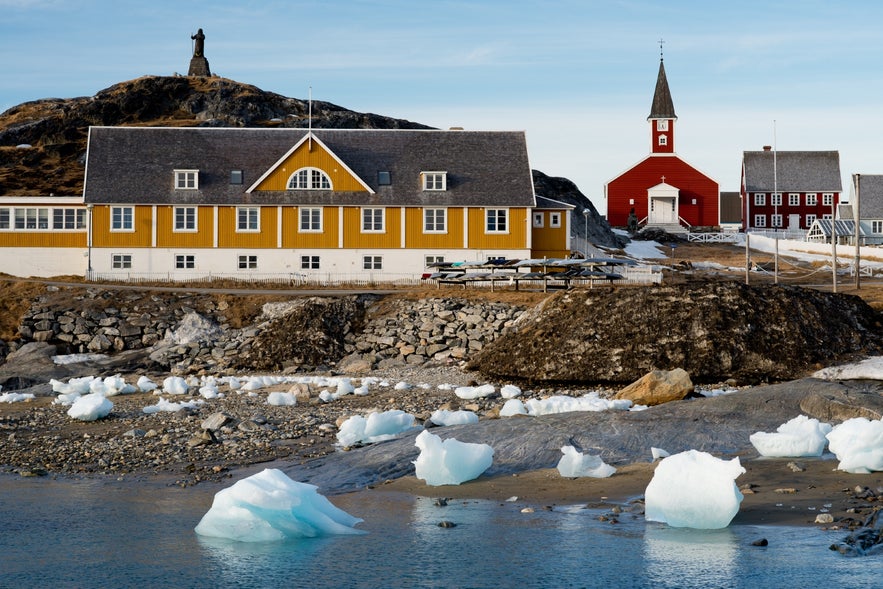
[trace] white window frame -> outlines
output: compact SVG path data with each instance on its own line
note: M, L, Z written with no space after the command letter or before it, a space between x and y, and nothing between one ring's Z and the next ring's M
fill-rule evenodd
M286 185L286 190L332 190L333 186L330 177L323 170L313 167L305 167L297 170L290 176Z
M667 146L667 135L663 134L658 135L658 145L661 146Z
M69 207L71 208L56 208L52 209L52 229L59 230L81 230L87 228L87 222L86 209Z
M45 207L15 207L12 214L13 227L17 230L22 231L44 231L50 229L50 209Z
M321 233L323 230L323 209L320 207L300 207L298 210L298 233Z
M174 254L174 263L175 269L195 269L195 254Z
M422 179L422 189L425 191L446 191L446 177L447 173L443 171L425 171L421 173Z
M447 209L443 208L424 208L423 221L423 234L442 234L447 233Z
M883 220L872 220L871 223L872 233L879 234L883 233Z
M361 210L361 233L385 233L385 209L376 207L363 207ZM379 223L379 229L377 227Z
M316 255L301 255L300 260L300 268L304 270L319 270L321 266L320 256Z
M774 192L776 193L771 193L770 198L770 206L782 206L782 194L778 192Z
M806 205L809 206L817 206L818 202L818 197L817 193L807 193L806 196Z
M657 131L668 131L668 120L666 119L658 119L656 123Z
M241 206L236 208L236 233L255 233L260 232L261 218L260 207L250 206Z
M237 263L238 269L243 270L252 270L258 268L258 256L254 254L242 254L238 256Z
M832 193L823 193L822 200L822 206L833 206L834 202L834 194Z
M558 212L550 212L550 228L560 228L562 225L562 213Z
M438 255L425 255L424 260L424 264L427 268L431 264L438 263L444 263L445 261L444 256Z
M134 207L130 206L110 206L110 232L134 232Z
M363 270L383 270L383 257L379 255L363 255Z
M132 269L132 254L111 254L111 268L115 270L122 269Z
M808 214L805 216L805 220L807 228L810 228L817 218L817 214Z
M796 207L796 206L800 206L800 194L798 193L789 193L789 206Z
M487 208L485 211L485 234L509 234L509 208Z
M757 228L766 228L766 214L754 214L754 222L753 226Z
M544 228L544 213L535 211L532 217L533 219L532 224L533 228Z
M827 213L822 215L822 219L825 220L832 220L832 218L833 218L831 213Z
M174 171L175 185L175 190L199 190L199 170L195 169L179 169Z
M13 227L13 211L11 207L0 207L0 230L11 230Z
M766 193L755 193L753 201L755 206L766 206Z
M198 229L198 214L197 207L187 206L175 206L173 209L173 232L196 232Z
M778 213L774 214L771 214L771 228L781 228L783 221L783 215Z

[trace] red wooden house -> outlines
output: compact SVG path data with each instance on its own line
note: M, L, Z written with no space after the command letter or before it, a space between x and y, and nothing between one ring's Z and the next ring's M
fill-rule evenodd
M654 226L663 228L670 232L680 232L692 227L719 227L719 183L679 158L675 150L675 129L677 119L667 81L663 62L660 58L659 71L650 116L650 154L626 171L608 182L605 187L608 223L615 227L627 227L631 212L635 215L639 226Z

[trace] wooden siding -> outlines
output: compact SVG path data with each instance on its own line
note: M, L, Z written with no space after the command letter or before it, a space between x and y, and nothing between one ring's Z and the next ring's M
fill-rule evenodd
M406 209L406 227L405 242L407 248L428 249L458 249L463 248L463 226L464 210L460 208L447 208L447 220L446 233L424 233L424 208L410 207Z
M312 150L309 146L309 142L304 142L297 150L280 163L276 169L255 188L259 191L287 191L288 180L295 171L305 167L319 168L329 176L334 191L355 192L366 192L364 186L329 153L316 142L312 142Z
M53 231L29 231L20 230L16 231L0 231L0 247L69 247L74 248L87 247L87 232L83 230L76 231L72 230L66 231L59 230Z
M93 234L92 243L94 247L152 247L152 206L134 206L134 216L133 223L134 231L111 231L111 207L107 205L97 205L93 207L92 218L92 226Z
M322 207L322 231L318 233L299 231L299 209L295 207L284 207L282 211L283 227L283 248L294 249L300 248L307 249L337 248L339 231L339 207Z
M527 223L529 212L524 208L508 208L508 233L489 234L485 232L485 208L470 208L468 212L469 236L469 249L519 249L527 247L527 231L531 230Z
M550 227L550 215L548 211L540 211L534 210L532 214L542 213L544 216L543 228L535 227L532 230L532 241L531 248L533 252L565 252L570 253L567 249L567 231L565 217L568 213L567 211L557 211L561 216L561 227ZM543 257L543 255L532 255L532 257ZM555 257L547 253L545 257ZM559 253L554 255L560 257Z
M259 231L237 231L237 207L218 207L218 248L255 248L268 249L277 247L277 207L267 207L259 207Z
M361 232L362 222L362 209L358 207L345 207L344 212L344 240L343 247L349 249L385 249L401 247L401 209L397 207L389 207L385 209L385 229L383 233L365 233Z
M186 231L178 232L174 231L174 207L161 206L157 208L157 230L156 243L157 247L207 248L213 246L213 207L205 206L197 207L197 231Z

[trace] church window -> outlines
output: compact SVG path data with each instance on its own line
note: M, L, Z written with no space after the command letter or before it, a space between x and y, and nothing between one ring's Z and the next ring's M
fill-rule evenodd
M332 186L330 179L323 171L315 168L301 168L292 174L287 185L287 190L330 190Z

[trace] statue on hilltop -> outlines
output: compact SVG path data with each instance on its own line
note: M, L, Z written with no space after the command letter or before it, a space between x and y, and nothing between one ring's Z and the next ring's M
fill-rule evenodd
M193 43L193 55L191 59L188 72L188 76L202 76L206 77L211 76L208 60L204 57L204 45L205 35L200 27L196 34L191 36Z
M205 36L202 29L200 27L197 33L190 38L195 41L193 53L193 57L203 57L204 49L204 42Z

